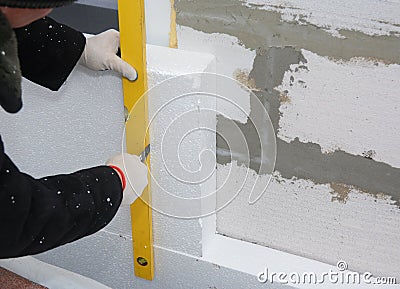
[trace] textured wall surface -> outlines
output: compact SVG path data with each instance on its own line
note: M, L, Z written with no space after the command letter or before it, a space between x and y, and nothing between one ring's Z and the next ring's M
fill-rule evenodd
M207 51L216 55L217 71L239 80L250 88L266 107L277 135L277 156L274 177L263 197L254 205L248 205L247 196L258 173L260 152L255 145L259 139L249 124L241 118L235 119L246 138L252 158L251 171L245 187L234 201L217 215L218 233L333 264L342 259L348 261L350 269L361 271L369 270L378 275L399 275L400 213L399 209L400 193L400 135L397 127L400 121L398 92L400 88L400 1L326 1L234 0L200 1L176 0L179 48L198 51ZM233 156L229 158L229 148L218 138L218 183L222 183L227 174L243 175L242 158L243 150L233 151ZM227 125L227 118L218 116L218 126L221 131ZM225 190L241 190L231 182Z

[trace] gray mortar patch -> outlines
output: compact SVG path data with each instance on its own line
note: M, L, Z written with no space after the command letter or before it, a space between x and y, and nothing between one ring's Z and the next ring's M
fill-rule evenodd
M356 156L339 150L329 154L323 154L320 145L312 143L303 143L296 139L289 143L277 138L277 157L275 169L284 177L289 179L296 178L308 179L318 184L342 184L351 186L371 195L378 196L383 193L390 196L400 206L400 170L384 163L377 162L366 156ZM249 78L253 79L258 89L255 93L267 109L276 132L279 126L280 113L279 108L283 100L281 94L273 88L281 83L285 72L290 69L290 65L306 61L301 53L292 47L272 47L268 50L258 50ZM260 163L256 161L260 155L260 146L258 140L257 133L252 129L251 124L236 123L246 137L249 147L251 158L249 167L260 173L259 171ZM217 138L217 144L219 151L224 153L217 156L218 163L224 164L232 161L227 155L228 147ZM226 122L231 121L219 116L217 130L224 130ZM240 164L246 164L240 156L241 152L236 152L234 159Z
M266 55L264 50L258 51L254 62L254 66L248 77L257 88L252 90L262 103L270 116L275 132L277 129L279 118L279 98L279 93L272 88L279 85L283 78L285 71L289 70L291 64L305 63L306 60L301 53L292 47L271 47ZM259 134L264 132L257 132L253 124L250 120L245 124L233 121L218 114L217 119L217 132L223 135L234 133L237 126L245 137L248 147L244 147L242 151L233 151L234 155L233 159L238 161L238 163L248 165L246 156L248 149L250 157L250 167L260 174L273 172L271 171L260 171L261 147ZM229 153L230 151L227 143L222 140L217 134L217 145L218 149L217 158L218 163L229 163L231 160ZM251 99L250 108L258 104ZM249 119L254 119L251 111ZM247 82L246 79L241 79L241 82ZM235 128L231 123L235 122Z
M359 189L363 192L377 196L383 193L389 195L395 201L397 206L400 206L400 169L394 168L387 164L375 161L365 157L352 155L342 151L338 151L328 154L322 154L320 145L312 143L301 143L297 137L293 142L287 143L277 138L277 158L276 169L280 172L282 176L289 179L293 177L304 179L309 179L318 184L339 183L353 186Z
M338 59L348 60L354 57L364 57L370 59L377 59L387 63L400 63L399 49L400 45L400 38L395 36L371 36L358 31L342 30L338 31L345 39L337 38L321 28L306 22L299 24L282 21L281 14L277 12L263 10L252 7L245 6L243 2L238 0L204 0L200 1L176 0L175 7L177 14L177 24L187 26L208 33L223 33L237 37L245 47L256 50L262 48L267 49L272 46L280 47L285 46L291 46L299 49L303 48L321 55Z

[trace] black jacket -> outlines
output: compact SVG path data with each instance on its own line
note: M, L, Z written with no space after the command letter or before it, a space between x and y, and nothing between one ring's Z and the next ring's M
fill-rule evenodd
M71 174L51 176L40 179L36 179L19 171L5 152L5 148L0 137L0 258L8 258L34 254L46 251L97 232L109 223L116 213L122 199L122 185L119 177L111 167L101 166L76 172ZM80 58L85 45L85 39L82 34L49 18L43 18L26 27L14 30L18 44L18 54L22 75L34 82L56 91L64 82Z

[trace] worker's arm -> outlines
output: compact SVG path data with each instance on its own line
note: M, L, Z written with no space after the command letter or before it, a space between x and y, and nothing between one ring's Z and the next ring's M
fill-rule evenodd
M101 166L76 172L71 174L53 176L37 179L21 172L18 169L4 152L1 141L0 154L0 258L15 257L40 253L86 236L98 231L109 223L116 213L123 197L122 190L122 184L117 172L109 166Z
M14 29L18 43L18 55L21 67L22 75L28 79L40 85L48 88L52 90L58 90L65 81L78 62L93 70L114 70L131 80L135 80L137 76L136 70L116 55L119 45L119 32L112 30L107 31L91 37L87 41L82 33L75 30L48 17L46 17L32 23L25 27Z
M136 156L125 154L118 155L109 160L107 166L100 166L75 172L76 173L52 176L36 179L20 171L4 152L3 144L0 137L0 258L10 258L40 253L76 240L94 233L106 226L113 219L122 201L122 205L130 205L140 195L147 184L147 168Z
M58 23L49 17L45 17L30 24L30 25L16 29L14 29L17 38L18 46L18 57L20 61L21 70L24 77L40 85L48 88L52 90L58 90L65 81L79 60L85 48L86 40L83 34L65 25Z

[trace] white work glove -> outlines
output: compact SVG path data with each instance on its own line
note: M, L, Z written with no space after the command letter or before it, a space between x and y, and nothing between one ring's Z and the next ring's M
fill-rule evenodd
M90 69L97 71L106 70L113 70L118 72L131 81L137 80L137 73L135 69L126 62L116 55L120 44L119 32L113 29L111 29L86 39L86 44L82 55L80 59L79 63Z
M115 166L122 170L125 176L126 180L126 187L123 192L123 197L122 201L121 206L127 206L134 202L142 193L148 183L148 173L147 166L141 162L138 156L126 153L122 153L113 157L107 161L107 165L111 166Z

